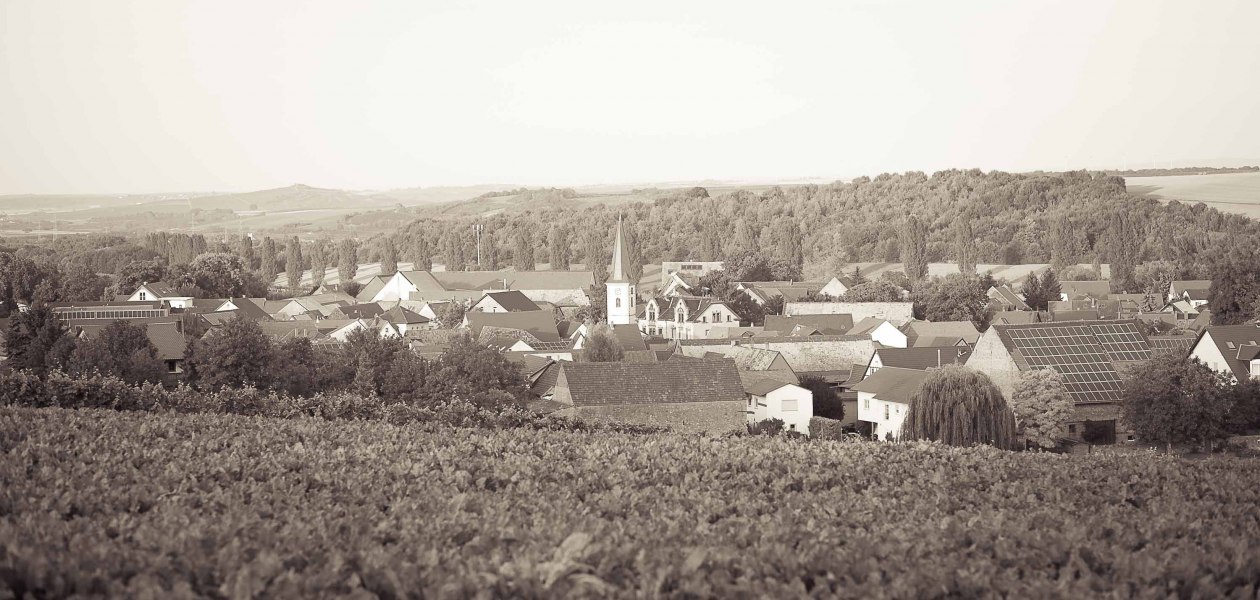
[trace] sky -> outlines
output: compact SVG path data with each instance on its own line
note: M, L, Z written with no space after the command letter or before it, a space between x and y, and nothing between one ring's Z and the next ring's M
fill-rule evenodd
M0 0L0 194L139 193L254 190L295 184L352 189L484 184L563 186L716 180L746 182L844 179L887 172L972 168L1014 171L1260 163L1260 1L990 1L610 2L222 0Z

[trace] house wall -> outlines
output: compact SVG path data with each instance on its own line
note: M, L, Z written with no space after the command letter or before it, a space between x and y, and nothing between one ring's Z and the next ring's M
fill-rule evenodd
M813 414L813 394L807 389L794 385L790 385L776 389L763 398L759 397L758 402L765 402L767 411L765 418L782 420L787 428L809 436L809 421ZM796 400L796 410L786 410L784 407L785 401Z
M1221 352L1219 348L1211 337L1210 331L1203 333L1191 352L1190 357L1197 359L1213 370L1227 375L1234 379L1234 374L1225 357Z
M851 314L854 322L858 322L867 317L874 317L893 322L894 327L900 327L913 319L913 304L908 302L787 302L783 313L787 316L794 316L818 314Z
M393 274L371 300L373 302L405 300L410 299L410 294L418 290L418 288L405 278L400 271Z
M899 439L901 428L908 412L909 406L898 402L880 400L872 392L858 392L858 419L872 424L872 432L880 441L885 439L890 432L894 439Z
M1019 370L1014 360L1001 341L998 335L993 329L989 329L978 340L966 362L967 367L984 373L990 377L1006 397L1009 398L1019 373Z
M643 404L580 406L566 412L583 419L599 421L615 421L667 427L679 432L720 434L744 429L746 418L746 403L744 399L731 401L655 404ZM560 401L560 389L558 381L555 400Z
M872 340L889 347L898 348L907 348L907 336L891 323L886 321L870 333Z
M848 289L838 278L833 277L828 283L821 288L820 293L831 297L838 298L844 294L847 293Z

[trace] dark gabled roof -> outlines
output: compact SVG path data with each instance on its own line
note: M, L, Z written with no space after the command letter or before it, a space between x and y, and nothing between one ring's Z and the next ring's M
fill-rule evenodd
M549 360L547 364L535 371L531 378L530 392L534 396L542 396L554 388L560 369L560 365L558 362Z
M926 338L945 338L954 339L961 338L969 344L976 344L981 334L971 321L940 321L936 322L922 321L912 321L901 328L907 337L907 343L913 346L926 346L934 344L915 343Z
M276 340L281 340L293 338L321 339L325 336L311 321L261 321L259 326L264 334Z
M379 315L381 319L392 324L420 324L429 323L431 320L424 316L402 307L403 306L395 306Z
M256 321L267 320L271 319L270 315L266 312L260 304L253 300L248 298L229 298L220 302L220 306L224 303L230 301L245 318Z
M1021 371L1033 368L1053 368L1063 376L1066 389L1077 403L1103 402L1117 402L1120 398L1122 382L1114 363L1143 361L1153 357L1153 350L1138 320L1110 320L1042 323L1026 325L993 325L990 330L995 332Z
M1250 377L1249 363L1254 357L1254 350L1248 347L1260 345L1260 326L1252 324L1220 325L1207 327L1200 335L1196 343L1209 333L1212 341L1225 359L1235 377L1241 381Z
M639 330L636 325L630 324L618 324L611 327L613 336L624 351L645 351L648 349Z
M888 320L877 317L866 317L855 324L853 328L848 331L846 335L857 336L864 336L868 335L876 329L884 324Z
M176 323L149 323L146 330L148 338L157 350L157 357L161 360L178 360L183 359L186 345L186 338L180 331L180 325Z
M885 367L880 369L852 387L852 391L872 393L878 400L894 402L909 405L911 397L928 375L927 371L894 367Z
M874 352L879 355L882 367L890 367L920 370L926 370L952 364L964 364L970 355L969 349L962 346L948 346L944 347L886 348L879 348Z
M507 291L487 292L482 298L489 297L509 312L534 311L540 310L539 306L520 291L512 290Z
M144 283L141 285L156 294L161 298L174 297L187 297L192 295L187 290L176 288L164 281Z
M624 362L602 363L561 363L562 382L568 387L574 406L589 406L634 404L647 405L660 404L744 401L744 392L734 362L728 359L699 359L695 360L670 360L652 363L628 363Z
M1069 299L1073 299L1088 296L1099 299L1107 299L1111 293L1110 282L1105 280L1097 280L1095 281L1060 281L1060 287L1061 293L1066 294Z
M1211 284L1211 280L1177 280L1171 282L1170 289L1182 292L1189 290L1201 290L1206 291L1210 289Z
M1205 289L1187 289L1184 294L1189 300L1197 300L1206 301L1210 300L1209 290Z
M1016 311L1003 311L994 314L992 324L1017 325L1038 323L1044 320L1043 313L1035 311L1018 310Z
M990 288L987 293L988 297L1002 304L1015 307L1018 310L1029 310L1030 308L1022 298L1008 285L995 286Z
M484 345L501 353L505 352L515 345L519 340L516 338L498 335L491 336L483 342Z
M491 313L471 311L466 314L471 331L478 336L482 328L488 326L525 330L531 333L539 340L545 342L554 342L560 340L557 329L554 313L550 311L529 311L498 313Z
M365 283L356 296L357 301L363 303L369 302L375 297L377 293L385 287L387 278L378 275L373 277Z
M369 319L380 315L385 311L378 303L366 303L340 307L339 310L347 318L356 318Z
M765 371L770 369L781 354L777 351L754 347L738 346L732 346L725 352L725 357L734 360L739 370L760 371Z
M757 396L763 396L783 387L794 385L788 382L776 380L768 377L760 377L753 381L749 382L745 387L746 393Z
M810 328L816 329L824 334L833 335L842 335L854 327L852 315L846 314L821 314L817 315L785 316L781 315L766 315L764 323L764 330L770 332L781 332L788 333L793 331L797 325L801 325Z

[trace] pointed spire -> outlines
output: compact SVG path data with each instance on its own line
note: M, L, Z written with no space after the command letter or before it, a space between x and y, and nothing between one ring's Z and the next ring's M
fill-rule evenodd
M626 252L624 246L623 222L620 214L619 214L614 246L612 262L612 267L609 281L614 282L623 282L627 281L624 263Z

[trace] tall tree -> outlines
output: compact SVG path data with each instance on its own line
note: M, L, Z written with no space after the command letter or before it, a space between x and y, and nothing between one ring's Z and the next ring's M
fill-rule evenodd
M1045 301L1047 310L1049 301L1058 301L1061 297L1062 290L1060 282L1053 268L1044 271L1039 282L1039 293Z
M344 286L352 282L357 274L358 264L358 243L352 238L345 238L340 243L338 251L338 267L339 285Z
M514 239L515 243L513 253L513 266L518 271L531 271L535 270L533 234L527 226L521 226L516 229Z
M1010 402L1020 432L1028 442L1042 448L1054 448L1067 433L1067 425L1074 413L1075 405L1064 384L1063 376L1052 368L1039 368L1021 372L1015 383Z
M237 246L237 253L245 263L248 269L252 270L256 268L255 264L256 260L254 245L252 237L242 235L238 241Z
M146 325L118 319L105 326L95 337L78 340L70 356L68 370L73 375L86 376L96 373L118 377L130 383L160 382L164 371L161 362L157 357L157 350L148 336Z
M330 248L328 240L320 238L313 243L310 251L312 280L311 283L313 289L317 289L322 285L329 262L329 256Z
M1034 273L1030 272L1025 279L1021 291L1024 297L1025 303L1034 310L1044 311L1048 309L1048 301L1051 300L1042 289L1041 281ZM1052 300L1059 300L1057 296Z
M383 240L382 257L380 269L381 274L384 278L391 276L398 271L398 265L399 255L397 245L392 236L386 235Z
M1232 239L1217 246L1209 254L1214 256L1209 268L1211 283L1209 290L1209 307L1213 324L1220 325L1242 324L1255 317L1252 313L1260 300L1260 242L1253 238L1247 239Z
M269 338L264 334L258 323L239 315L205 335L195 344L188 360L187 377L203 389L219 390L225 387L236 387L251 386L261 389L270 388L272 350Z
M772 257L798 267L802 266L804 261L802 235L796 220L784 218L774 221L772 228Z
M278 272L277 249L275 241L269 237L265 237L261 246L261 265L260 267L262 279L269 285L273 282Z
M1135 269L1140 261L1141 249L1144 236L1144 226L1136 212L1130 209L1121 209L1113 213L1110 227L1107 233L1108 245L1108 255L1111 267L1110 278L1113 289L1126 292L1139 289L1135 280Z
M286 250L286 277L291 295L296 296L301 295L302 289L301 283L303 271L303 259L300 240L297 236L293 236L289 241Z
M5 348L7 355L5 364L8 368L29 370L40 373L64 364L73 350L74 340L68 333L65 326L45 303L37 303L24 312L17 313L9 322L9 326L5 336Z
M928 258L927 251L928 231L926 225L915 215L911 214L906 220L902 228L900 243L901 258L905 272L913 285L917 285L927 277L928 271Z
M997 387L985 374L957 365L949 365L931 371L921 385L911 394L910 406L900 434L906 440L934 440L954 446L990 445L1005 449L1015 449L1016 425L1014 415Z
M623 258L627 278L632 282L639 282L643 274L643 251L639 234L631 222L627 221L624 231L625 234L626 254Z
M421 233L412 246L412 251L413 269L421 271L432 271L432 266L433 248L425 234Z
M743 254L756 252L759 248L757 242L757 233L746 218L741 217L736 220L734 236L731 242L731 246L728 250L728 254Z
M567 227L560 223L552 224L548 238L549 261L551 270L568 270L570 265L570 252L569 231Z
M955 255L961 273L967 275L975 273L977 268L975 238L972 228L970 215L963 215L958 221L956 226Z
M1051 264L1053 269L1059 272L1063 272L1068 268L1076 265L1084 249L1082 242L1081 232L1073 225L1067 214L1062 214L1051 224L1048 240L1051 252Z

